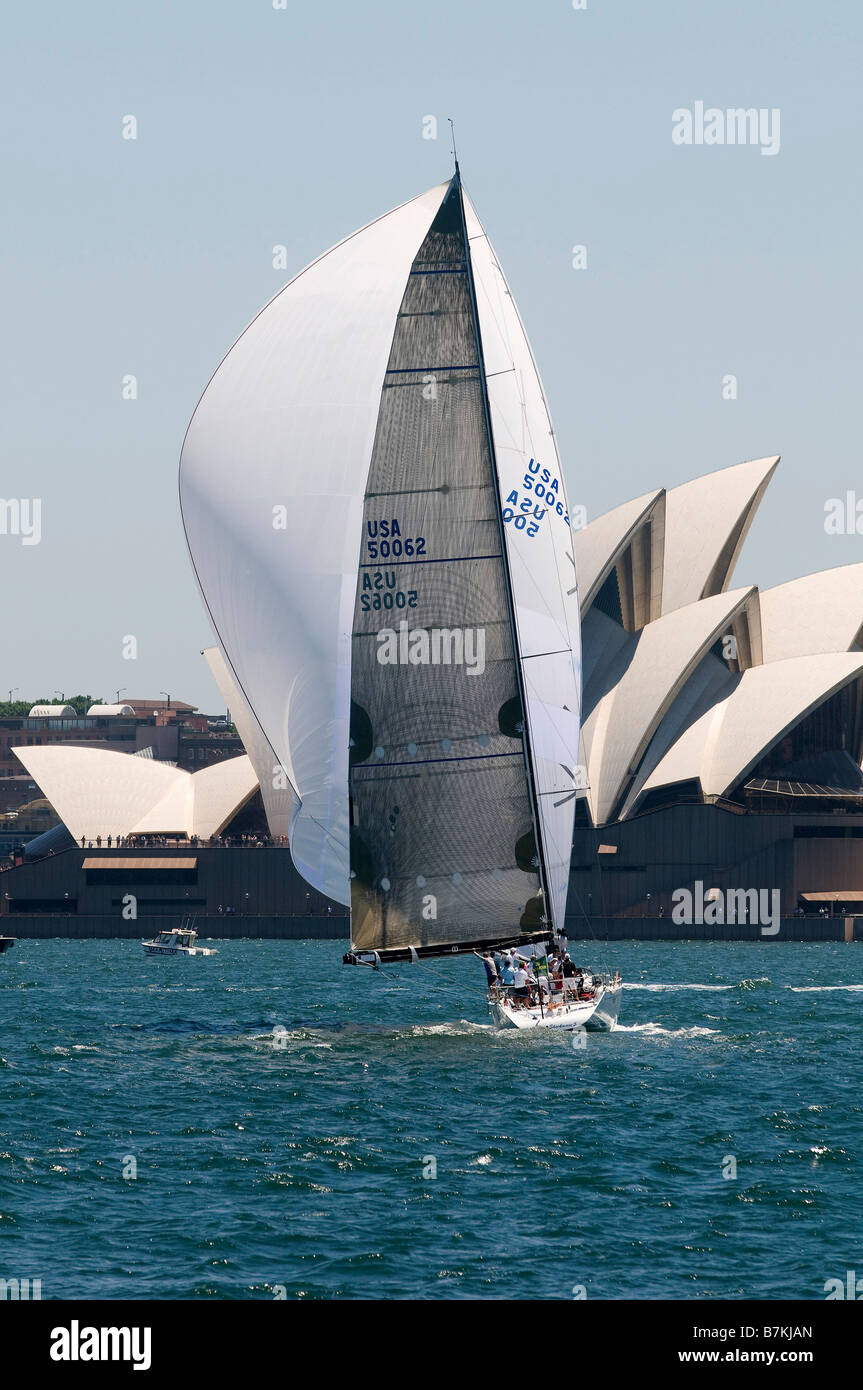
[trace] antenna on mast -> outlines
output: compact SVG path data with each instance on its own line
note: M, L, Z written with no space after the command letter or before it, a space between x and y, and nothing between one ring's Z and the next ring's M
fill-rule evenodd
M454 161L456 174L459 174L459 166L458 162L456 144L453 118L447 118L451 127L452 143L452 153Z

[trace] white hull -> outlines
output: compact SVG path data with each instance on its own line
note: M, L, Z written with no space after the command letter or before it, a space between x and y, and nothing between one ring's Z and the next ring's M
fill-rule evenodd
M617 1024L622 998L622 986L618 983L605 986L598 998L594 1012L585 1026L589 1031L613 1031Z
M491 1013L497 1027L504 1029L532 1030L536 1028L548 1028L560 1030L570 1030L585 1027L597 1007L597 998L571 1002L554 1006L537 1006L526 1008L514 1007L507 1001L494 1000L491 1004Z
M616 1025L621 1001L621 987L617 985L601 986L593 998L585 1000L572 1000L552 1006L515 1007L507 1000L494 999L490 1003L490 1011L496 1026L501 1029L533 1030L537 1028L546 1028L560 1030L586 1029L601 1031L612 1031Z
M158 946L144 941L143 946L146 954L151 955L184 956L212 956L217 954L217 950L211 948L197 947L186 947Z

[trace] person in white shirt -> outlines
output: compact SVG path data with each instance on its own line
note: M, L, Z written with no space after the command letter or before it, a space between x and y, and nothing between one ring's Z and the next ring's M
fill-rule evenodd
M522 959L517 959L516 965L514 971L514 983L513 994L515 999L527 1005L529 997L528 977Z

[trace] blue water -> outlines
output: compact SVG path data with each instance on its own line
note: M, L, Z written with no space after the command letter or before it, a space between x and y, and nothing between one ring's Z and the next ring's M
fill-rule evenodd
M627 981L620 1030L574 1048L572 1036L497 1034L487 1025L481 967L472 957L392 969L386 976L340 966L341 943L221 942L215 959L147 960L135 942L23 941L0 960L0 1278L41 1278L43 1297L272 1298L282 1285L288 1298L568 1298L582 1285L588 1298L824 1298L824 1281L863 1268L863 1095L860 1060L863 954L855 945L622 943L577 953L621 971Z

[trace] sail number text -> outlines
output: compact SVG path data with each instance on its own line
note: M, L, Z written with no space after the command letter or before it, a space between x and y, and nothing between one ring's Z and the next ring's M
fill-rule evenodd
M504 523L512 523L517 530L525 530L528 536L533 537L538 533L540 524L547 511L562 517L569 526L569 518L565 502L561 496L559 480L534 460L530 459L527 470L524 475L521 486L531 495L523 498L517 490L511 491L506 499L502 514Z
M426 554L426 537L403 537L398 519L391 520L367 520L367 551L370 559L390 559L422 557Z
M370 575L367 571L362 577L361 609L366 612L398 608L415 607L417 603L418 591L414 589L406 590L396 588L396 576L394 571L376 571Z

